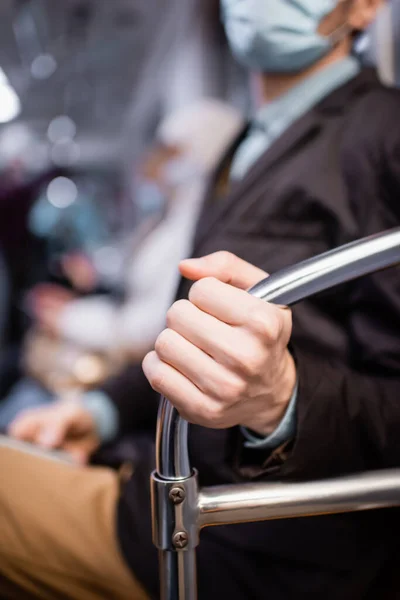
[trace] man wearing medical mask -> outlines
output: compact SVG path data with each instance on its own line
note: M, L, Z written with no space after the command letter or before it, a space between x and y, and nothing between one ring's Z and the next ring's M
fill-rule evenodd
M380 4L379 0L223 0L222 13L228 39L236 56L257 75L262 93L261 109L222 163L209 192L194 241L193 260L181 263L181 274L196 285L181 280L177 301L168 314L168 325L142 367L154 389L165 394L193 425L190 432L192 465L199 470L201 486L242 481L312 479L399 465L400 279L392 272L380 273L303 303L291 311L261 302L244 291L271 272L328 249L399 224L400 160L399 93L382 87L373 71L362 69L352 54L353 39L372 22ZM202 599L349 600L397 599L400 587L396 577L398 554L397 514L382 511L215 528L204 531L198 551L199 595ZM147 482L151 464L142 444L134 474L122 488L122 497L111 493L112 474L91 469L63 471L7 452L0 456L5 489L12 484L15 498L22 491L8 471L24 473L24 485L38 495L29 511L46 493L48 479L56 481L60 496L51 496L63 523L79 523L80 536L100 530L105 521L86 508L107 504L108 515L117 504L118 539L125 560L151 596L157 597L156 554L151 545ZM153 425L158 401L133 368L124 393L114 394L112 382L106 389L116 411L119 435ZM115 579L118 552L97 538L102 554L90 563L90 572L106 590L101 564L113 565L114 598L142 597L130 574ZM59 448L95 433L94 420L80 406L65 411ZM0 559L0 571L15 585L23 586L29 563L19 549L8 562ZM19 526L27 534L29 520L19 504L9 524L0 518L0 537L14 548ZM37 518L37 538L47 540L47 568L56 553L61 530ZM81 575L72 580L77 585L84 573L69 542L62 547ZM18 437L35 441L44 424L33 418L30 431ZM50 596L36 569L35 585ZM73 477L75 494L67 493ZM40 474L41 493L34 489ZM35 548L35 537L29 537L30 549ZM90 473L91 489L84 482ZM6 505L12 512L12 495Z

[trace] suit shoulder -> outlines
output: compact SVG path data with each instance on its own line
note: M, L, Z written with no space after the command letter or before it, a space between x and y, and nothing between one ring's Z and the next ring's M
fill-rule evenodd
M400 144L400 90L380 84L374 87L358 97L349 109L346 129L347 139L357 144L360 150L364 147L367 148L372 146L376 149Z
M372 88L368 91L360 96L354 104L352 112L357 112L360 118L366 118L370 123L376 121L379 123L383 120L387 121L392 119L399 121L398 117L400 108L400 90L396 88L386 86L381 84Z

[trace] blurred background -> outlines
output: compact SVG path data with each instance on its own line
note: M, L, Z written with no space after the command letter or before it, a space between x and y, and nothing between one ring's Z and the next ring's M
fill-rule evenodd
M129 176L130 162L152 134L159 118L166 111L204 95L227 96L240 104L244 102L241 76L238 69L231 62L225 47L218 16L218 2L214 0L112 0L3 0L0 4L0 81L2 85L0 115L1 128L0 155L3 168L10 161L21 161L31 172L40 172L49 167L68 167L89 173L92 169L119 181L122 170Z
M154 133L158 120L167 112L203 96L214 96L226 99L245 111L248 107L247 82L227 51L219 18L219 0L35 0L0 0L0 162L2 170L11 165L36 174L51 168L69 168L98 177L130 186L130 171L132 163ZM392 69L400 79L400 61L395 59L400 52L400 43L391 45L400 33L400 1L394 0L384 13L392 13L392 24L388 16L382 15L378 33L381 39L379 58L374 55L375 31L371 36L372 47L366 49L366 54L379 61L387 77Z
M191 105L203 97L226 101L245 118L250 110L249 80L229 56L220 21L218 0L0 0L0 398L6 398L27 372L48 389L58 392L65 382L65 372L74 372L73 385L93 385L108 371L98 359L110 350L106 343L89 343L90 355L77 352L85 344L74 335L65 336L74 345L47 349L43 354L46 365L56 356L63 376L44 381L40 365L35 362L43 338L31 335L37 321L52 340L59 339L60 328L52 326L55 307L88 293L113 299L115 306L125 300L127 286L121 271L126 270L126 239L139 228L144 219L163 210L162 203L152 192L140 201L138 168L162 121L167 115ZM383 79L391 83L400 81L400 0L393 0L384 11L372 31L359 42L359 50L365 61L377 65ZM38 288L44 282L58 288ZM60 296L61 285L69 296ZM33 337L35 352L29 352ZM47 310L50 296L53 310Z

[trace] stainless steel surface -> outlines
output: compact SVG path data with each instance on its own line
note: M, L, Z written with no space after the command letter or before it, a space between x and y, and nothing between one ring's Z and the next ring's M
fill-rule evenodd
M178 572L178 552L161 550L159 552L159 564L160 586L160 600L177 600L179 597Z
M161 592L160 596L161 600L196 600L197 596L196 556L195 555L195 550L187 550L178 552L170 551L160 551L159 555Z
M271 276L254 287L250 293L255 296L270 302L286 305L292 305L301 300L342 283L358 278L362 276L400 263L400 226L390 231L357 241L285 269Z
M176 542L176 534L180 532L187 535L187 547L194 548L199 544L199 532L197 524L198 518L198 488L197 473L194 471L191 477L180 481L179 487L182 493L182 498L180 502L175 503L175 494L170 494L177 488L176 481L169 481L159 477L157 473L153 472L151 479L151 498L153 533L153 542L156 547L161 550L173 550L177 547Z
M158 416L156 442L156 469L159 476L168 479L181 480L191 476L191 471L187 446L188 434L188 423L181 419L178 413L164 397L161 401Z
M224 524L321 515L323 514L361 511L400 505L400 470L384 471L357 475L350 477L307 483L241 484L230 486L221 486L203 489L199 495L199 527Z
M179 600L197 600L197 578L196 557L196 553L194 549L178 552L178 566Z

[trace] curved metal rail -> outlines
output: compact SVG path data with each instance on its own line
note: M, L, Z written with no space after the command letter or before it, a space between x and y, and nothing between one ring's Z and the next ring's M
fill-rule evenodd
M164 397L160 405L157 427L156 452L157 471L153 476L153 538L160 551L162 589L161 598L170 600L183 599L188 600L197 598L195 587L195 548L197 541L181 539L176 544L176 535L191 529L216 524L315 514L323 512L343 512L388 506L400 503L400 471L336 480L336 495L330 482L319 482L275 486L260 484L253 486L225 486L197 491L196 477L191 468L188 450L188 425ZM352 243L280 271L256 285L249 293L266 301L289 306L332 287L400 263L400 227ZM170 494L183 493L192 498L173 510L171 504L177 504Z
M289 306L318 293L340 284L400 263L400 227L389 231L357 241L285 269L267 278L250 290L251 294L266 301ZM156 457L157 472L160 477L171 479L183 479L190 476L191 472L188 450L188 426L166 399L162 399L157 426Z

